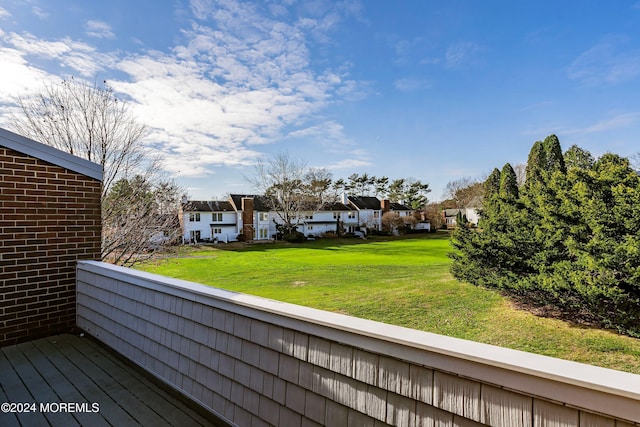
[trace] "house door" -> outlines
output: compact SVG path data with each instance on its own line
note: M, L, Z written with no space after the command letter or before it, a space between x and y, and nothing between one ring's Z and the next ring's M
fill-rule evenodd
M197 242L201 239L201 235L200 230L191 230L190 233L190 241L193 242Z

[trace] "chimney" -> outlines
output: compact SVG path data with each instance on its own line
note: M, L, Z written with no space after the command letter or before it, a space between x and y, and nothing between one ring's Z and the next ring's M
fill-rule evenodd
M390 201L385 199L386 200L381 200L381 209L383 214L389 211L390 211Z
M348 194L345 192L343 192L341 196L341 203L345 205L348 205L349 201L348 198Z
M254 239L254 198L244 197L243 196L241 205L242 211L242 217L243 227L242 234L246 242Z

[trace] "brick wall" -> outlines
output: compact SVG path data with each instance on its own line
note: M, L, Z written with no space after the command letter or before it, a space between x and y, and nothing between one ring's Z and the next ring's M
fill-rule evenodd
M253 198L242 198L242 219L243 223L242 234L246 242L254 239L254 202Z
M11 344L72 329L75 324L75 276L76 260L100 260L101 224L100 198L101 184L98 180L8 148L0 146L0 346Z

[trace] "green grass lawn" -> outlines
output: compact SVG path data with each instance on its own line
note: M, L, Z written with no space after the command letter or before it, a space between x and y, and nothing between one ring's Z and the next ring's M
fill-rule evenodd
M515 309L506 298L495 292L457 281L449 272L450 261L446 254L451 250L448 235L441 233L410 238L376 238L365 241L354 239L312 241L297 245L288 244L220 245L213 247L183 247L163 260L141 264L138 269L217 287L441 334L587 363L640 374L640 340L618 335L613 332L578 326L560 320L537 317L527 312Z

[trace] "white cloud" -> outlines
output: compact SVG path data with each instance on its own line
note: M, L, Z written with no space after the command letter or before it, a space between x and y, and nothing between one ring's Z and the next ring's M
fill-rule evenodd
M300 20L289 23L277 20L268 8L232 0L213 3L206 0L193 0L190 7L199 22L182 31L183 42L164 52L148 51L140 53L99 51L92 45L68 38L57 40L44 40L30 34L6 34L0 36L0 66L11 66L11 73L25 78L22 86L38 87L48 73L30 64L43 62L70 69L70 73L87 77L118 75L107 79L118 95L128 100L131 110L139 120L149 126L151 131L145 142L168 160L164 163L168 170L182 176L199 176L209 174L216 165L250 165L260 156L259 144L274 143L293 135L298 130L324 126L324 133L337 141L347 141L339 123L318 124L319 113L337 99L363 95L365 85L349 79L348 64L343 67L316 69L310 66L309 39L316 38L337 22L337 16L328 17L322 22L313 14L318 23L308 30ZM102 22L89 20L85 29L95 37L112 37L111 27ZM0 93L12 91L4 82L0 82ZM354 155L355 161L369 163ZM330 1L324 6L333 7Z
M32 13L42 20L46 20L50 15L50 14L41 8L37 6L33 6L35 7L32 7Z
M463 43L459 43L449 46L445 54L445 62L447 67L452 68L458 68L469 65L476 65L481 62L480 54L484 49L478 44L471 42L465 42Z
M536 103L524 106L521 110L524 111L528 111L544 109L552 106L556 103L553 101L542 101Z
M116 36L112 31L110 26L106 23L101 21L90 20L85 24L86 34L92 37L101 38L113 38Z
M40 86L49 77L47 73L39 69L28 64L21 53L15 49L0 46L0 67L3 77L0 81L0 99L7 100L20 94L23 94Z
M326 140L327 139L339 141L345 141L344 129L343 125L334 121L328 121L316 125L295 131L289 133L289 137L312 137Z
M539 128L531 128L522 132L522 135L540 138L541 135L555 134L569 136L584 136L596 133L607 132L612 132L616 130L631 126L640 122L640 112L628 112L613 115L583 126L569 126L559 123L551 123Z
M595 123L581 128L571 129L564 131L565 134L589 134L602 132L606 132L632 125L632 124L640 122L640 113L636 112L632 112L628 113L623 113L599 121Z
M328 165L327 168L330 169L344 169L351 170L356 169L361 167L365 167L372 166L371 162L367 160L356 159L346 158L348 159L343 159Z
M50 60L54 60L64 67L68 67L72 69L72 73L76 73L84 77L92 77L99 71L112 66L116 60L115 54L97 52L93 46L67 38L54 41L43 40L27 33L20 35L14 33L10 33L5 36L6 43L19 52L22 57L36 57L40 59Z
M613 40L601 43L584 52L573 61L569 67L568 72L569 78L578 80L587 85L612 84L616 84L635 79L640 75L640 50L629 50L625 51L618 46L620 40Z
M409 92L422 90L431 88L431 84L428 80L415 78L403 78L395 81L394 83L394 87L399 90L405 92Z
M11 13L9 12L5 9L0 6L0 19L3 19L11 16Z

